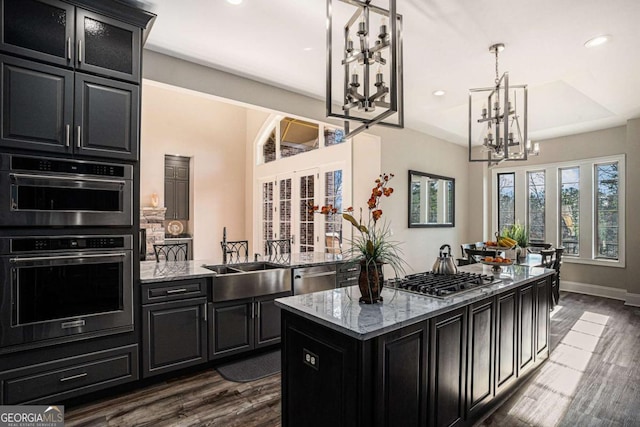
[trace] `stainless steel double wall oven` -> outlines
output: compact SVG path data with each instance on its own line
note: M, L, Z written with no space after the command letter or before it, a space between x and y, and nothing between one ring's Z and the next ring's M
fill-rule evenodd
M44 345L62 340L72 340L133 330L133 287L134 239L131 231L133 224L133 169L132 165L3 153L0 157L0 225L2 232L0 239L0 279L2 283L0 294L0 353L22 347Z

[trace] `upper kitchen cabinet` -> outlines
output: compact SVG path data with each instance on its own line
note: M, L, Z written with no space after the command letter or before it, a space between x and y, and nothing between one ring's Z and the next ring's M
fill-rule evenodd
M2 31L0 47L6 52L76 69L91 73L138 83L140 79L141 46L142 32L141 27L79 7L74 7L71 3L100 8L109 5L91 0L63 2L58 0L0 0L2 4ZM105 14L116 15L119 11L110 6L110 10L105 10ZM119 12L127 16L127 12Z
M1 122L0 147L42 151L56 153L79 154L96 157L130 160L138 160L139 86L132 84L80 73L6 55L0 55L1 89Z
M189 220L189 168L190 158L171 155L165 155L165 206L167 209L165 215L165 219L185 220Z

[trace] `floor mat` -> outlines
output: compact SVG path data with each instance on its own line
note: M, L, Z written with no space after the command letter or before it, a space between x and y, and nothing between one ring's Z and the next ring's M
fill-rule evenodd
M281 369L281 353L279 349L275 351L261 354L260 355L237 361L235 361L215 367L221 376L230 381L239 382L249 382L279 373Z

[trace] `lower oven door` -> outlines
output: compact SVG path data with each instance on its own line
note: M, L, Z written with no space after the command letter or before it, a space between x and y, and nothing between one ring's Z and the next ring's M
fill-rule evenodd
M66 338L71 339L122 332L133 329L133 255L131 249L113 252L59 253L51 256L21 257L2 257L3 280L0 325L0 351L11 346L29 344L46 344L47 340Z
M132 211L132 181L125 179L96 179L83 177L28 174L4 172L0 174L0 220L4 225L25 226L73 226L112 225L130 226L133 220Z

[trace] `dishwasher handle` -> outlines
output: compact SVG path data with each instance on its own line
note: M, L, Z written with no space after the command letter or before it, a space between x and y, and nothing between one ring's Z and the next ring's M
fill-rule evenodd
M295 279L311 278L316 277L321 277L325 276L336 275L336 271L331 271L329 272L315 273L300 275L295 275L294 278Z

